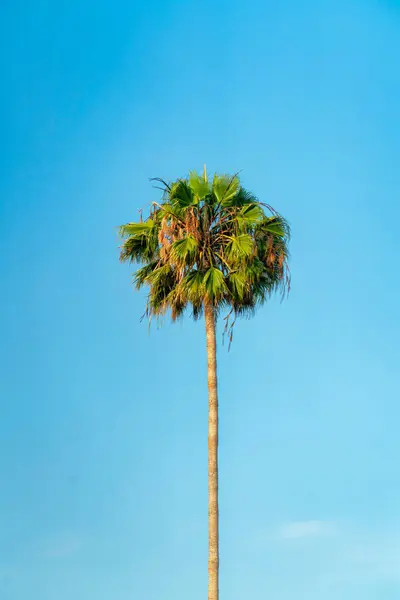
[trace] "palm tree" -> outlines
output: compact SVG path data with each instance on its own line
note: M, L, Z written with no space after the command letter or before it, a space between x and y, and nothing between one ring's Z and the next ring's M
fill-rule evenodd
M150 208L148 217L122 226L119 231L124 239L119 259L140 265L134 279L137 289L147 286L149 290L146 311L149 318L170 312L173 322L181 316L189 307L195 320L204 314L208 363L208 490L209 508L208 600L219 600L218 424L218 404L216 350L216 320L223 310L227 311L233 320L226 320L231 339L233 324L237 316L251 316L258 305L263 304L273 292L280 290L283 296L289 287L288 254L289 228L287 222L269 206L260 202L253 194L243 188L238 176L215 175L210 182L205 167L202 175L192 170L188 177L169 183L157 178L163 192L161 204L154 202Z

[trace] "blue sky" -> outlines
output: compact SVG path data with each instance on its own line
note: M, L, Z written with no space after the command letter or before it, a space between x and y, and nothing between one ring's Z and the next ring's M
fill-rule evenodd
M0 12L2 49L0 109L1 340L0 497L0 595L3 600L126 600L130 598L200 600L206 595L207 525L205 339L201 322L151 329L140 323L145 297L132 291L129 268L118 264L116 225L136 218L138 209L158 197L147 180L152 176L175 178L206 162L210 171L241 171L244 184L288 217L292 226L292 292L287 302L272 301L254 320L237 325L232 351L220 347L221 461L221 598L272 600L397 600L400 592L400 528L398 307L400 103L400 3L395 0L177 1L152 2L4 0Z

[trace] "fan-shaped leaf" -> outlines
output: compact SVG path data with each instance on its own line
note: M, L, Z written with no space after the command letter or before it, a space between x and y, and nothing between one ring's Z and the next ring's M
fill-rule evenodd
M130 236L145 235L151 232L155 225L154 221L151 219L147 219L146 221L135 223L134 222L123 225L120 228L120 235L123 237Z
M186 264L190 264L194 260L198 244L197 240L191 235L187 235L186 237L173 243L171 246L171 260L176 263L180 265Z
M227 282L233 296L239 301L243 299L246 287L248 284L244 271L236 271L229 274Z
M264 212L260 206L256 204L250 204L241 209L239 215L249 226L254 226L265 218Z
M203 303L204 297L204 276L201 272L197 270L193 270L188 273L183 279L180 285L184 297L186 297L188 301L195 305Z
M147 275L146 280L149 283L154 286L160 284L164 284L167 279L171 279L173 272L171 265L168 263L154 269Z
M257 198L250 192L246 190L240 186L236 195L232 199L230 206L240 207L241 206L245 206L249 204L257 204L258 202Z
M220 300L223 296L227 289L223 273L216 267L210 267L207 271L204 276L203 282L204 286L204 291L207 298L211 300Z
M229 241L226 247L226 255L232 260L248 257L254 252L255 245L253 239L250 235L246 233L247 234L240 234L236 236L229 236Z
M121 261L138 262L147 262L153 259L157 251L157 245L156 240L152 237L141 235L129 237L125 240L121 248L120 259Z
M268 218L265 218L261 224L262 231L266 232L283 237L287 234L287 233L284 221L279 217L272 217Z
M217 175L217 173L214 177L212 187L212 191L218 203L225 207L231 205L240 188L240 181L238 176L231 177L226 175Z
M134 276L134 282L137 289L139 289L148 282L148 278L153 272L157 267L160 261L153 261L148 264L137 270Z
M210 185L207 179L204 178L204 175L200 175L195 171L191 171L189 175L189 184L192 191L194 195L199 200L204 199L210 192Z
M181 208L185 208L192 205L194 201L193 191L186 180L181 179L171 185L169 195L170 200L172 204L178 204Z

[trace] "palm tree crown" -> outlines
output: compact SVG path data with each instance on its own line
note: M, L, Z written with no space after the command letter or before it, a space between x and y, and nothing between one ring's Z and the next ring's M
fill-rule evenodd
M174 321L188 308L192 308L194 318L200 317L205 305L212 305L216 315L223 309L228 309L238 316L252 314L257 306L263 304L273 291L280 290L284 295L289 286L288 255L289 228L287 222L268 205L262 203L251 193L242 187L238 176L216 175L210 181L204 168L204 173L190 172L188 177L170 183L157 179L162 185L163 196L160 204L153 202L148 217L122 226L119 231L124 239L121 249L120 260L140 263L134 279L137 289L148 285L149 291L146 312L147 316L162 315L169 310Z

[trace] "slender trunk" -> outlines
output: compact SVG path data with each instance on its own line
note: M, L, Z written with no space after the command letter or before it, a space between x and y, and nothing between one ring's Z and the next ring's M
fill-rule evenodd
M218 600L219 596L219 522L218 499L218 403L217 380L216 351L216 336L215 315L213 305L205 305L205 316L208 370L208 404L209 408L208 419L208 524L209 537L208 570L208 600Z

